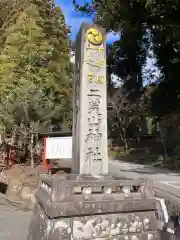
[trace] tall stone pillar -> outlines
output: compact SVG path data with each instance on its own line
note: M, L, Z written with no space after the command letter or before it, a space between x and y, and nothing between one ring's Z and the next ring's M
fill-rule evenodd
M106 62L105 31L97 26L83 24L77 39L76 48L76 69L74 85L74 106L73 129L73 174L49 176L46 175L42 176L36 194L36 202L32 219L29 230L28 240L159 240L159 235L156 228L156 222L154 210L156 207L156 202L153 196L153 190L151 182L140 180L133 181L129 180L118 180L108 176L107 138L106 73Z
M106 76L106 49L105 30L96 26L87 24L83 24L78 35L76 43L75 60L74 92L73 131L73 151L72 155L73 159L73 172L79 174L91 175L95 176L108 174L108 164L107 141L107 99Z

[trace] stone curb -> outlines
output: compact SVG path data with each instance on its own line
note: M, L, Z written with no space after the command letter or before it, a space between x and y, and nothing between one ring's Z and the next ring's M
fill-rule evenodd
M15 201L10 199L6 196L4 194L0 193L0 199L1 199L6 203L7 203L12 206L17 207L15 208L20 209L30 211L32 210L32 206L31 208L27 203L28 202L22 201Z

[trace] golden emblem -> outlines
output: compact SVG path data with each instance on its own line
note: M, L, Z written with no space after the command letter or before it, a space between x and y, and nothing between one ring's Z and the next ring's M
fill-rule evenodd
M98 30L94 28L91 28L87 30L87 36L86 34L88 42L92 44L93 45L98 46L102 44L103 39L102 35Z

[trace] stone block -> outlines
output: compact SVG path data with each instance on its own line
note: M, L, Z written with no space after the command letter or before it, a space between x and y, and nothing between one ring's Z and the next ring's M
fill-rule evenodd
M156 220L154 211L156 206L156 202L153 196L152 186L149 182L141 180L134 181L126 180L114 180L110 177L102 177L96 180L93 176L65 175L59 178L50 176L42 176L36 195L37 201L34 210L33 218L30 226L30 230L28 240L94 240L117 240L122 239L159 240L156 226Z
M159 234L156 229L154 222L155 222L155 217L153 217L153 212L146 212L146 214L141 212L127 213L110 214L96 215L75 217L67 218L65 217L52 219L47 216L43 211L38 203L37 203L35 207L35 211L33 219L31 223L29 233L28 240L87 240L119 240L123 239L154 240L159 240Z

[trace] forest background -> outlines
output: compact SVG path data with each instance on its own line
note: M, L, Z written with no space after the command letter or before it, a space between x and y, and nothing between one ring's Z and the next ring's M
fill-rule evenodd
M180 1L168 0L163 1L157 0L113 0L73 1L71 6L70 0L65 4L63 0L56 2L49 0L1 0L0 5L0 119L1 147L3 152L6 148L6 160L11 145L21 150L21 156L18 160L26 159L29 154L35 151L39 133L53 131L71 131L72 123L72 107L73 55L75 35L75 30L71 23L67 10L68 5L73 7L71 14L79 21L87 20L106 28L108 35L107 47L108 91L108 135L112 140L110 154L117 155L122 159L145 162L163 162L164 166L176 167L180 166L180 152L179 148L180 134L180 114L179 110L180 102L180 21L178 16L180 11Z

